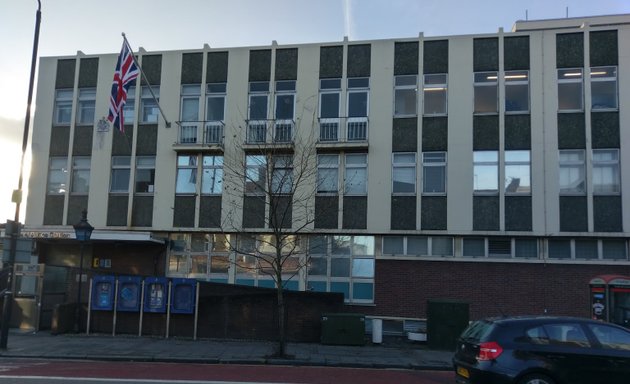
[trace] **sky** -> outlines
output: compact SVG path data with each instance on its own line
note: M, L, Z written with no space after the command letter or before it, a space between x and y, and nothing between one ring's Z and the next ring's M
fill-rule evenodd
M140 46L149 51L188 49L202 49L207 42L212 48L269 45L274 39L280 44L339 42L347 36L350 41L393 38L416 37L421 32L426 36L445 36L463 34L496 33L500 27L509 32L516 20L531 20L630 13L630 0L485 0L481 1L459 0L177 0L41 0L41 20L38 56L76 55L79 50L87 54L117 53L121 48L123 31L135 52ZM17 188L26 109L37 0L0 0L0 113L0 223L14 218L15 204L11 202L12 190ZM28 169L24 170L24 199L20 209L23 222L27 189ZM26 169L30 165L30 141L26 158Z

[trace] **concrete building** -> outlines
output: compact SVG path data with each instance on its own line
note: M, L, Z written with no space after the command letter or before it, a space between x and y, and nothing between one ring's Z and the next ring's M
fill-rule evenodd
M630 218L630 91L630 15L516 22L512 31L491 34L323 43L226 48L155 52L139 51L137 57L170 125L164 120L143 79L129 91L123 133L105 123L117 53L40 58L32 144L33 160L23 236L35 238L38 262L46 265L51 281L57 281L59 301L66 281L76 281L76 272L63 272L78 265L78 249L72 228L85 208L94 230L84 266L92 273L158 275L267 287L275 284L252 259L230 251L230 244L260 253L269 234L269 200L259 193L267 160L276 162L273 178L294 174L307 154L313 170L301 187L309 198L291 203L292 190L277 189L292 216L285 224L300 231L301 260L309 263L286 283L289 289L343 292L351 310L394 320L426 318L427 299L449 299L470 303L471 318L496 314L551 313L590 316L588 281L598 274L629 274L628 241ZM260 159L260 148L275 156Z

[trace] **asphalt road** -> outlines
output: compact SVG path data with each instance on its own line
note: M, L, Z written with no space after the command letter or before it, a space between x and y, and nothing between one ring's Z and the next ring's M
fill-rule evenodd
M434 371L326 367L292 366L219 365L209 364L117 362L56 360L3 359L0 363L0 384L14 383L18 384L71 383L106 384L116 383L203 384L249 383L282 384L326 384L330 383L399 384L449 384L454 382L453 372Z

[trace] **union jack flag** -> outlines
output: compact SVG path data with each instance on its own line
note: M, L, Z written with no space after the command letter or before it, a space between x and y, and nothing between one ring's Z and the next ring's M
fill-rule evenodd
M123 132L124 132L123 108L127 99L127 93L130 85L134 83L140 72L134 60L133 55L126 41L123 41L122 49L118 59L112 85L108 120L113 123L113 126Z

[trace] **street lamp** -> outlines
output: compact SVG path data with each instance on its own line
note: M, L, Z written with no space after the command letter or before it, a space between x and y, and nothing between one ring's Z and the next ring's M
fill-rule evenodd
M80 331L81 307L82 278L83 272L84 246L85 242L89 241L91 237L92 232L94 228L88 223L87 218L87 210L84 209L82 212L82 217L80 221L73 226L75 231L75 237L80 243L80 260L79 269L77 301L76 326L77 331Z

